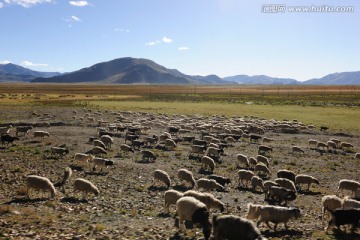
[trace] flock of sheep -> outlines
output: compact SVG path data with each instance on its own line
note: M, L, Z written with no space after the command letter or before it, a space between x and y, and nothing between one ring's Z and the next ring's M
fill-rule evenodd
M201 168L206 174L196 180L192 171L185 168L178 169L176 175L179 182L187 191L172 190L174 181L166 171L157 168L153 173L153 185L161 183L168 189L164 193L164 209L169 215L171 205L176 206L176 213L179 219L179 229L184 231L184 221L190 221L201 226L205 240L210 238L212 234L214 240L227 239L265 239L258 228L261 223L265 223L271 229L277 232L277 225L282 222L287 230L289 220L301 218L303 210L297 207L287 207L288 203L296 199L299 192L309 192L312 184L321 184L318 179L305 173L296 173L287 169L277 170L276 179L270 180L273 165L272 154L277 149L271 145L276 140L265 136L270 131L298 133L299 131L313 129L313 126L307 126L296 120L290 121L265 120L249 117L235 117L228 119L218 116L211 117L178 115L176 121L165 115L157 116L151 113L115 112L106 112L116 116L115 122L104 121L102 113L84 109L85 116L75 110L73 120L96 122L95 117L99 118L97 125L97 136L90 138L93 146L89 151L74 153L74 161L86 167L91 165L94 172L97 167L110 169L117 161L106 158L115 144L120 143L118 151L126 155L141 153L143 161L156 162L159 157L156 150L173 151L180 146L190 146L190 150L187 154L190 159L196 159L201 164ZM360 184L357 180L343 179L338 183L338 192L346 197L342 198L335 195L326 195L321 199L322 219L326 210L331 215L326 230L346 224L352 225L352 231L360 221ZM232 214L222 215L216 214L211 217L211 209L226 211L226 204L214 196L211 192L228 192L230 187L234 187L234 181L237 189L241 190L261 191L264 195L264 201L270 204L261 205L249 203L246 216L242 217ZM228 156L226 151L239 142L258 145L257 155L252 158L241 151L235 155L236 180L223 175L214 174ZM51 127L49 123L36 124L15 127L16 135L11 134L12 126L0 127L2 145L20 141L20 135L26 136L30 130L33 138L40 139L51 136L51 132L32 128ZM321 152L341 150L348 154L355 149L353 144L333 138L326 142L308 139L309 149ZM29 195L31 189L47 192L54 198L57 193L53 183L45 176L30 175L25 179ZM73 182L73 192L92 193L96 196L102 193L92 182L83 178L76 178ZM52 157L62 157L70 153L67 147L51 146L50 151ZM64 170L62 185L66 184L73 171L69 167ZM291 146L291 154L305 154L304 148L297 146ZM128 116L139 118L137 122L130 121ZM152 129L163 129L158 136ZM360 159L360 153L355 153L353 158ZM344 195L344 190L349 190L350 196ZM306 191L302 186L306 184ZM274 223L272 228L269 222Z

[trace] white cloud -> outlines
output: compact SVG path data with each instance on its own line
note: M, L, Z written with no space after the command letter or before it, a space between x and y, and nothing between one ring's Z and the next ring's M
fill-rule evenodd
M164 38L163 36L162 41L166 43L171 43L173 40L169 38L165 37Z
M0 3L0 7L1 9L4 5L1 1Z
M19 5L26 8L31 7L31 6L46 3L50 3L55 1L53 0L5 0L6 5L7 4L10 4Z
M129 29L115 28L114 31L117 32L127 32L127 33L131 31Z
M0 64L5 64L12 63L10 61L6 60L2 60L1 62L0 60Z
M71 20L73 21L80 22L81 20L81 19L75 16L71 16Z
M179 47L178 50L182 51L189 50L189 48L185 46L181 47Z
M40 63L33 63L29 61L26 60L20 63L20 65L27 67L46 67L50 66L48 64Z
M69 1L69 4L73 6L79 7L83 7L88 5L90 4L86 1Z
M151 46L156 45L162 42L158 41L152 41L150 42L145 43L146 46Z

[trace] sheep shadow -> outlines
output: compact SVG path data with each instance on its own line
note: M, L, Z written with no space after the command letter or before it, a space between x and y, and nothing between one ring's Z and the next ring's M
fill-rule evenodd
M178 230L174 235L169 238L169 240L183 240L184 238L179 232ZM190 239L187 235L186 239L189 240L196 240L197 238L195 236L191 238Z
M61 199L60 198L60 202L67 203L77 204L84 203L88 203L88 200L84 199L80 199L73 197L65 197Z
M293 238L295 237L299 237L303 236L303 232L298 230L291 229L285 230L287 229L280 229L282 230L278 230L275 232L268 230L267 230L261 233L266 237L269 238L280 238L280 239L284 236L289 236Z
M248 187L245 187L240 185L235 188L240 191L253 192L253 189Z
M156 216L162 218L168 218L173 216L169 213L160 213Z
M73 165L69 165L70 168L75 171L79 171L79 172L84 170L84 167L82 166L71 164Z
M50 199L48 198L32 198L34 199L28 198L15 198L10 201L3 203L4 205L17 204L26 204L31 203L44 202Z
M158 186L152 185L148 187L148 190L151 191L164 191L169 189L168 187L164 186Z
M172 188L175 190L183 192L193 189L193 187L188 187L181 185L176 185Z
M360 239L360 234L358 233L351 233L337 229L335 229L337 228L333 229L333 235L335 238L336 239L343 240L347 240Z
M193 154L189 154L188 158L190 159L188 160L195 160L199 162L201 161L201 156L197 155L197 156Z
M148 160L143 159L135 161L137 163L146 164L153 163L156 161L154 160L152 161Z
M213 173L213 171L210 171L203 168L200 168L198 172L199 174L208 175L214 174Z
M320 192L314 192L310 190L298 190L298 193L301 194L312 196L320 195L322 193Z
M99 176L105 176L109 174L109 172L103 172L99 171L101 172L92 171L88 171L84 173L86 174L84 175Z

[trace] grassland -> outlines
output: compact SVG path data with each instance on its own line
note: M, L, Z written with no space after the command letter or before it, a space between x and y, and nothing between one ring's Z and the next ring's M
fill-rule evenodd
M0 104L15 106L77 106L96 107L120 110L147 111L175 114L184 114L256 116L262 118L270 119L274 118L279 120L286 119L297 119L307 124L312 124L316 126L326 126L341 131L353 130L360 131L359 121L360 117L360 86L251 86L247 85L225 86L160 86L120 85L89 85L29 84L0 84Z

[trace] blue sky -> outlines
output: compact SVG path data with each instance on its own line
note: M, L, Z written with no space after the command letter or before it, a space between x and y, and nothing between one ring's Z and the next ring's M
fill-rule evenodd
M247 1L239 0L100 0L78 1L52 0L0 0L0 64L9 62L39 71L51 71L70 72L101 62L123 57L148 58L168 68L175 68L184 73L201 75L216 74L222 77L240 74L255 75L263 74L274 77L287 77L302 80L321 77L330 73L348 71L360 71L360 0L251 0ZM352 7L351 12L332 12L318 8L309 12L290 12L292 6L309 7L330 7L347 6ZM269 13L269 11L282 11L277 13Z

